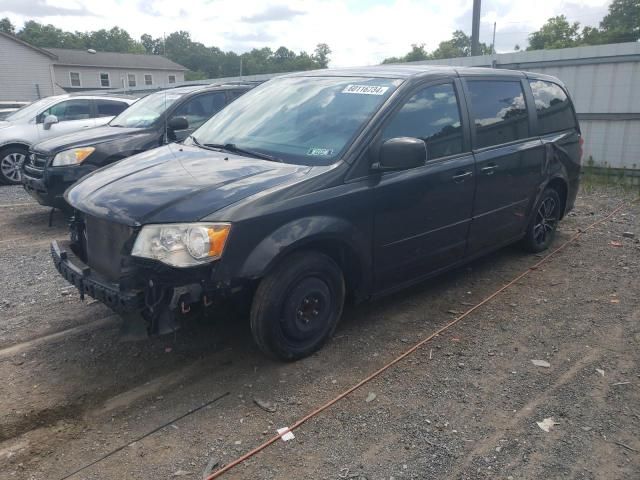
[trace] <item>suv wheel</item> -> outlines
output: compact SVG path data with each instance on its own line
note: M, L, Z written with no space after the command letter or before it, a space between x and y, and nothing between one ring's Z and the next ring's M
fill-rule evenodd
M263 279L257 289L253 300L250 317L251 328L254 339L261 350L267 354L286 361L291 361L305 357L318 350L334 332L342 312L345 294L345 286L342 272L336 263L329 257L320 253L307 251L295 253L288 257Z
M536 253L547 249L554 239L560 216L561 200L556 190L548 187L543 193L534 210L523 241L524 246L528 251Z
M21 183L21 170L23 162L26 160L28 154L27 150L21 147L10 147L0 150L0 183L9 184L17 184Z

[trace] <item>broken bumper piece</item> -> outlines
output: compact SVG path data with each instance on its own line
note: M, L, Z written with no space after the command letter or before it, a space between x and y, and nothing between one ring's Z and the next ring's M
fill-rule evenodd
M51 253L54 264L59 273L70 283L77 288L81 296L88 295L100 301L119 313L124 313L140 311L144 308L144 293L140 291L121 291L118 284L112 283L100 276L77 257L71 250L68 242L62 242L52 241L51 246Z

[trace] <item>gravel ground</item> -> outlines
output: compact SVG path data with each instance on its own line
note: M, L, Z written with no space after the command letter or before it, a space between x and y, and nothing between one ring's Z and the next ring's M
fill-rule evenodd
M246 319L222 312L171 337L126 344L119 339L117 317L99 303L81 300L56 273L49 260L48 240L67 235L63 217L55 216L53 228L46 227L48 211L32 203L18 187L0 187L0 270L4 281L0 299L0 417L0 478L57 479L119 447L129 446L71 478L98 479L200 478L207 463L225 465L358 381L497 289L541 259L510 247L429 282L375 302L348 308L334 339L321 352L290 365L267 360L252 346ZM299 478L328 479L532 479L537 478L640 479L640 203L627 206L499 296L388 371L299 428L293 441L279 441L221 478L264 479ZM633 196L612 189L582 191L575 211L562 222L556 246ZM194 408L219 397L208 406L179 420L173 420ZM536 424L546 418L552 425L547 433ZM135 440L165 423L169 425L140 440ZM549 366L535 366L531 360L544 360Z

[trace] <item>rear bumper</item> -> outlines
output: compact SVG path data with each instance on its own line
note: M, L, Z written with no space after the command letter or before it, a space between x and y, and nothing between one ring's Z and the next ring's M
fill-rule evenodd
M71 250L68 242L58 242L54 240L51 244L51 253L54 265L58 271L66 280L77 288L81 296L88 295L100 301L119 313L127 313L141 311L144 307L144 292L135 290L127 291L122 291L117 284L110 282L102 277L81 261Z

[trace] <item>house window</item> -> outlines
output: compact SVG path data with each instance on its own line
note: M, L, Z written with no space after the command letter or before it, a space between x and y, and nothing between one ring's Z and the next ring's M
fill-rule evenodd
M150 86L148 85L153 85L153 78L151 74L146 74L145 73L144 78L145 85Z
M130 73L127 75L128 79L128 86L131 87L136 87L137 83L137 78L135 74Z
M70 83L71 87L81 87L81 83L80 74L79 72L70 72Z
M173 84L176 83L176 76L174 75L169 75L168 78L168 82L169 84Z
M100 83L101 87L110 87L110 78L109 73L100 73Z

